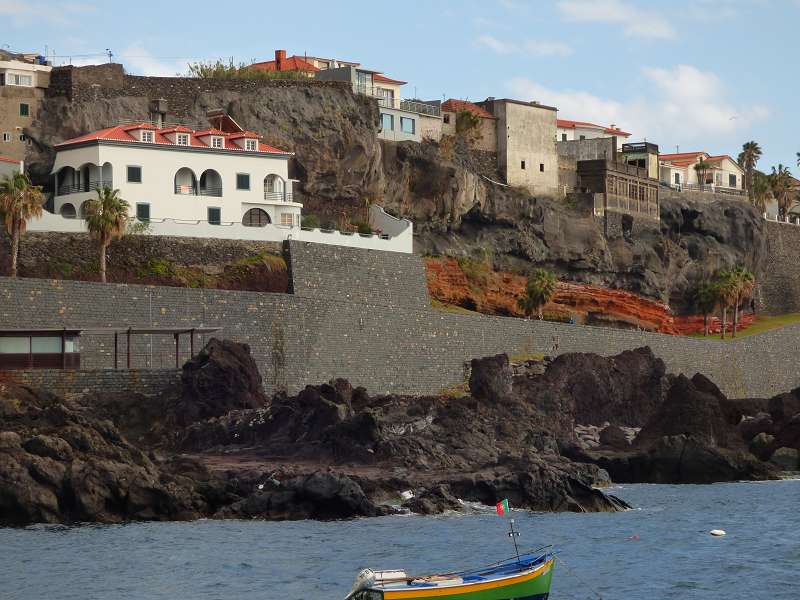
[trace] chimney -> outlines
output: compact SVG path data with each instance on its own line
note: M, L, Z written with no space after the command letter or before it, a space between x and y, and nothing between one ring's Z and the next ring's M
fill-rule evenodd
M286 50L275 50L275 55L276 71L281 71L286 57Z

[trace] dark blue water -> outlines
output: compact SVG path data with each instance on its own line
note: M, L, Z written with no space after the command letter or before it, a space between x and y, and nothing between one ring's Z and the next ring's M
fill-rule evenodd
M481 565L512 554L504 519L488 514L430 517L409 516L326 523L311 522L203 521L192 523L154 523L114 526L46 527L0 530L0 598L18 600L166 599L219 600L339 600L346 594L357 571L363 567L402 568L415 573ZM552 600L586 600L601 597L607 600L714 599L800 599L800 480L775 482L684 486L628 485L612 490L639 509L624 513L604 514L515 514L526 548L553 542L564 561L556 568ZM706 533L715 527L728 531L727 537L715 538Z

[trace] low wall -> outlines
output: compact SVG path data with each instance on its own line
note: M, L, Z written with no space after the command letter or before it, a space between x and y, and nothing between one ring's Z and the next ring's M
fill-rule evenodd
M157 395L179 384L181 371L176 369L152 370L76 370L33 369L27 370L0 371L0 380L43 389L66 398L79 397L91 392L114 393L137 393L148 396Z
M374 234L344 233L339 231L303 228L273 224L262 227L251 227L236 223L229 222L213 225L205 221L165 219L152 219L149 223L147 235L191 238L198 238L263 242L280 242L290 239L329 245L393 252L411 253L413 249L413 228L411 222L405 219L398 219L387 214L379 207L373 206L370 214L373 227L384 233L380 235ZM45 211L41 217L28 222L27 230L33 232L87 233L86 225L83 219L70 219Z
M756 296L759 301L760 309L767 313L776 315L800 312L800 259L797 254L800 249L800 226L788 223L769 221L765 221L768 244L767 258L764 270L758 282L758 288Z

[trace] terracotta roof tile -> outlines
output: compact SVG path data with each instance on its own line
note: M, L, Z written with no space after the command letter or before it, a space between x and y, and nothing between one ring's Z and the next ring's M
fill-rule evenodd
M321 70L299 56L286 57L282 62L280 72L293 71L316 72ZM274 60L250 64L249 68L270 71L277 71L277 62Z
M442 104L441 109L445 111L457 113L461 112L465 110L481 118L496 119L493 115L481 107L473 103L467 101L454 99L449 99Z
M1 156L0 156L0 162L12 163L15 164L19 165L22 161L7 157Z
M620 136L629 137L632 133L625 132L616 127L608 127L588 122L578 121L563 119L557 119L557 128L573 129L577 126L601 129L606 133L614 134Z
M380 73L373 73L373 82L393 83L392 84L404 85L408 82L392 79Z

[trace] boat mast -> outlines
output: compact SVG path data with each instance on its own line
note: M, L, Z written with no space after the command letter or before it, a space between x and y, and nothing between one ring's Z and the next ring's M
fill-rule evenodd
M508 535L512 540L514 544L517 561L521 567L521 562L516 538L520 535L520 532L514 530L514 520L512 517L509 522L510 528Z

